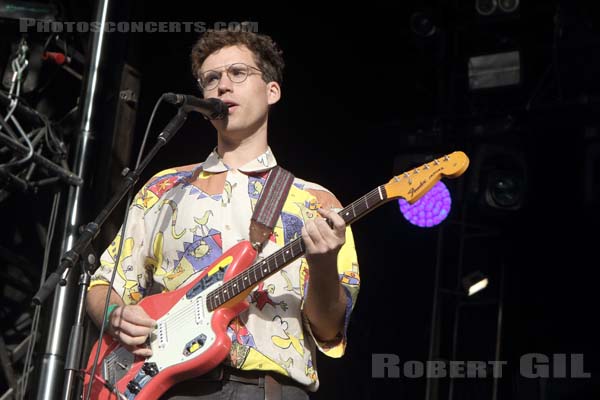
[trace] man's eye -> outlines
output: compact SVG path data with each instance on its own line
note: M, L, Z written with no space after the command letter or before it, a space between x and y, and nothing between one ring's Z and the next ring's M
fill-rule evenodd
M219 74L217 73L210 73L205 75L204 80L205 84L215 83L213 82L219 79Z
M242 68L232 68L230 72L233 76L241 76L245 75L245 70Z

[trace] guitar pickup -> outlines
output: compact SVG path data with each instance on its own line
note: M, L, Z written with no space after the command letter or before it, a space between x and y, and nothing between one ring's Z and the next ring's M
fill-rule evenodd
M158 345L160 349L164 349L166 346L168 342L167 329L167 323L164 321L159 321L157 331Z
M183 353L184 356L189 356L198 350L203 347L203 346L206 341L206 336L205 334L201 334L194 339L190 341L185 345Z
M204 321L204 305L203 307L204 300L204 296L200 296L194 299L194 311L196 324L199 324Z

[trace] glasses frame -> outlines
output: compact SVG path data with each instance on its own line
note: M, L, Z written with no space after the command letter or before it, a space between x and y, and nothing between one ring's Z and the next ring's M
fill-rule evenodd
M250 75L254 75L256 73L252 73L251 69L258 71L258 73L263 74L263 71L258 68L252 66L241 62L225 65L223 68L227 75L229 80L233 83L242 83L246 81ZM231 77L230 71L232 71L232 67L238 65L242 65L247 68L248 72L244 79L240 81L236 81ZM198 75L203 76L210 72L215 72L220 74L216 84L208 88L202 84L202 78L198 78L197 82L199 86L203 91L212 90L219 86L220 83L223 76L223 70L208 70Z

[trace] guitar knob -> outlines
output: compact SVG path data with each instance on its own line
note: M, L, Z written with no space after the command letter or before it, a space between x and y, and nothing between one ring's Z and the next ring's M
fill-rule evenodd
M140 392L141 390L141 386L136 382L132 380L128 383L127 388L131 393L136 394Z
M148 363L147 361L142 367L142 370L148 375L152 377L159 373L156 363L152 362Z

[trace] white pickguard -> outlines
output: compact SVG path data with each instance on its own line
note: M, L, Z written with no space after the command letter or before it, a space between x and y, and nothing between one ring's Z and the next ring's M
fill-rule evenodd
M211 327L212 313L206 308L206 295L223 284L222 280L218 281L190 299L184 296L162 317L158 321L158 327L150 337L150 344L153 355L145 361L156 363L159 371L165 368L188 361L200 355L214 343L216 336ZM190 342L201 336L204 343L200 346L190 346Z

